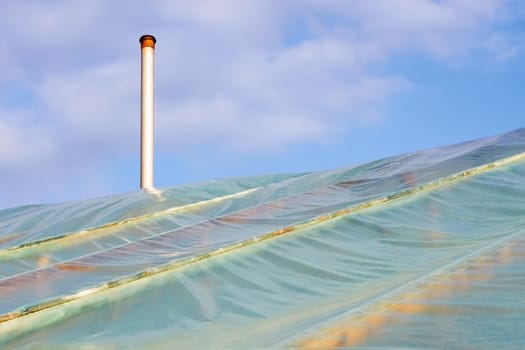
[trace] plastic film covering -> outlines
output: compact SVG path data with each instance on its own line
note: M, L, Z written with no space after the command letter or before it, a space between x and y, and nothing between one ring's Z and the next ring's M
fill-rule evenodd
M140 192L73 203L31 206L0 211L0 348L72 348L79 349L146 348L297 348L301 349L357 347L368 348L523 348L525 344L525 171L525 129L520 129L503 135L390 158L350 168L324 172L232 179L146 193Z

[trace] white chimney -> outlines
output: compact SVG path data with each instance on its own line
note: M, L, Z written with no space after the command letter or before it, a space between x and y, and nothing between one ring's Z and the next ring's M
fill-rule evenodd
M154 189L154 55L156 39L153 35L142 35L139 40L141 45L141 162L140 185L140 189L150 190Z

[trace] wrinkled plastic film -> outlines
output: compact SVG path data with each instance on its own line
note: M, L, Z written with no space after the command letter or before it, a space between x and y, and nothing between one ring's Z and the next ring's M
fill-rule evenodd
M18 246L1 251L0 310L4 321L0 323L0 343L19 346L34 344L107 347L127 345L139 348L151 344L166 348L174 344L190 347L310 347L317 343L332 346L377 346L419 344L409 339L414 326L433 325L434 319L448 322L453 310L467 293L471 295L472 331L450 333L460 341L486 325L481 316L491 317L489 309L496 307L503 310L501 324L518 316L505 299L491 302L503 280L509 290L517 290L523 270L520 255L524 231L523 207L524 143L522 130L510 134L447 148L398 157L353 168L323 173L288 176L221 192L229 198L181 210L162 209L164 213L105 228L90 238L86 233L70 241L58 239L47 245ZM479 339L479 345L521 341L519 336L509 331L504 338ZM482 281L473 277L480 268L499 272ZM524 295L514 291L507 298L519 302ZM510 249L510 263L500 256ZM428 292L432 286L447 293ZM445 310L438 317L436 309Z

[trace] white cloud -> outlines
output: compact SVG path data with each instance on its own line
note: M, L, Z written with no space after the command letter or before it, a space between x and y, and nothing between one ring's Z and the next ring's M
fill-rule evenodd
M93 157L83 157L78 155L75 148L72 149L66 138L62 137L61 133L51 121L39 119L39 112L24 110L10 110L0 109L0 178L3 184L0 194L0 205L13 205L30 204L42 198L48 198L47 201L62 201L71 199L72 190L76 198L93 196L95 194L101 194L109 190L104 181L104 171L95 172L91 167L97 168L103 161L93 161Z
M35 122L29 111L21 111L0 109L0 164L6 168L22 168L29 169L33 164L40 165L43 160L48 159L57 153L57 145L50 129L41 123Z
M23 117L4 100L0 120L0 169L10 167L10 173L27 171L27 165L38 159L52 163L69 162L99 183L103 183L100 167L114 158L135 149L138 140L139 54L138 36L149 31L158 36L157 63L157 90L158 146L165 150L205 143L214 144L228 151L258 153L284 151L291 146L315 143L343 134L355 124L381 121L384 101L414 84L395 72L382 72L381 67L395 56L417 54L449 61L462 60L480 52L495 59L508 59L516 56L520 48L515 38L498 28L498 24L512 19L509 2L496 0L476 0L278 1L207 0L199 2L155 0L149 8L123 1L94 1L11 2L2 8L0 29L7 40L0 42L0 65L10 68L0 78L0 87L17 80L33 98L28 108L34 112L31 117ZM36 125L26 120L38 118Z
M100 146L109 144L116 145L118 149L129 144L131 139L139 124L138 116L139 96L137 77L140 68L129 62L115 62L80 71L73 75L69 74L50 76L40 84L36 90L37 95L48 112L48 118L70 133L70 138Z
M454 59L459 55L468 54L471 50L482 46L485 35L494 31L494 26L508 11L508 1L500 0L444 0L440 1L426 0L378 0L376 1L354 1L350 7L347 2L337 1L330 1L326 3L312 2L317 9L326 13L329 18L334 17L339 19L335 28L345 35L350 35L357 38L359 42L372 46L372 50L377 54L391 54L397 51L416 51L443 58ZM345 27L345 22L353 24Z

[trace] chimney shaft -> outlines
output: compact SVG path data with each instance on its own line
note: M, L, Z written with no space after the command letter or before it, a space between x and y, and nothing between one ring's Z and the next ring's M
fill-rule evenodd
M141 45L141 158L140 189L154 189L154 55L156 39L151 35L142 35L139 40Z

